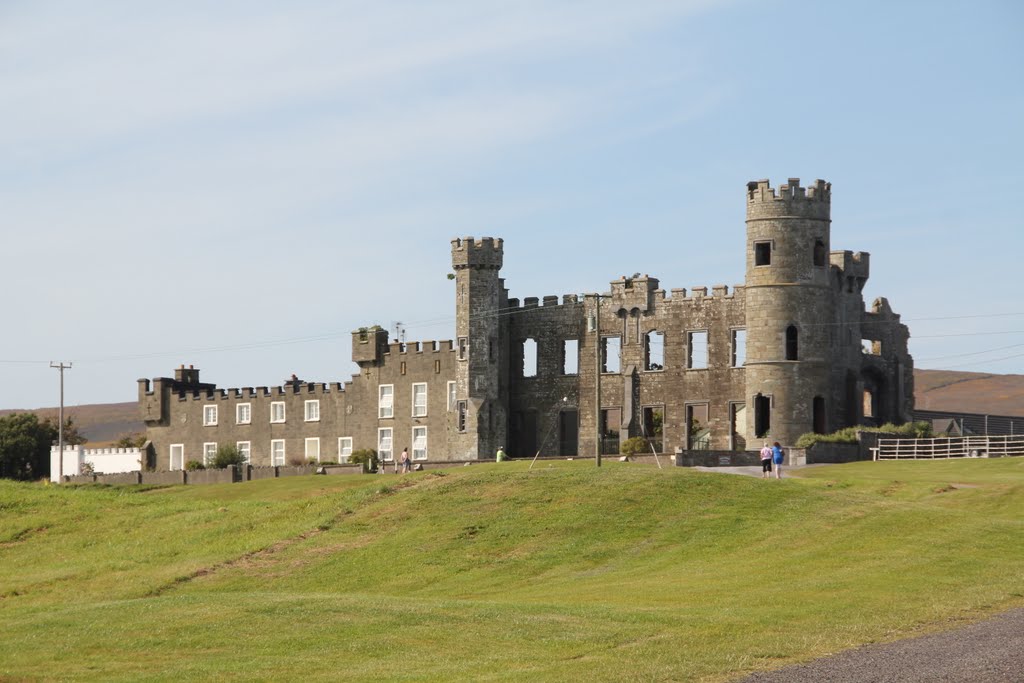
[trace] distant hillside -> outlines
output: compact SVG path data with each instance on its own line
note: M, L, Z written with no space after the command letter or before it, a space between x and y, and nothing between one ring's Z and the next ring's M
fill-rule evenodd
M102 446L116 440L125 433L145 431L145 426L139 417L139 411L137 402L126 402L124 403L97 404L65 406L65 414L71 416L82 433L88 440L89 445ZM42 418L51 417L57 419L58 408L40 408L31 410L0 410L0 416L13 413L34 412Z
M955 411L995 415L1024 416L1024 375L1004 375L936 370L914 369L916 407L923 410ZM145 427L139 416L137 402L97 404L66 407L66 412L72 416L92 445L102 446L129 432L143 432ZM56 416L57 408L42 408L29 411L44 416ZM0 416L15 412L26 412L23 410L0 410Z
M916 408L924 410L954 411L995 415L1024 416L1024 375L1006 375L938 370L915 370L915 394Z

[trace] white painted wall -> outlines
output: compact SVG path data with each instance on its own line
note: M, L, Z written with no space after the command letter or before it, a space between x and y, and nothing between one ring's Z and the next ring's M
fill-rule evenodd
M104 473L109 474L140 471L143 456L140 448L111 448L87 449L82 446L66 446L64 451L63 470L63 475L70 476L81 474L81 465L87 462L92 465L95 473ZM59 472L59 449L56 445L51 450L51 482L60 482Z

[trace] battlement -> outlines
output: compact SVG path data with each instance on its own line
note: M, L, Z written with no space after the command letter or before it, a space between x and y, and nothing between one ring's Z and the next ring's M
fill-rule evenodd
M819 179L807 188L800 186L800 178L789 178L787 183L780 186L777 193L771 186L769 179L747 182L747 220L754 220L764 218L804 218L822 220L830 220L831 184Z
M842 251L831 251L829 255L829 261L831 265L840 269L845 277L849 277L867 279L870 273L870 254L867 252L853 252L849 250Z
M517 298L508 298L505 311L511 313L518 309L549 309L567 305L579 305L579 295L575 294L565 294L560 297L556 295L546 295L542 297L525 297L522 301Z
M502 267L503 259L503 240L499 238L483 237L478 240L470 237L452 239L451 243L452 247L452 266L457 270L469 268L498 270Z

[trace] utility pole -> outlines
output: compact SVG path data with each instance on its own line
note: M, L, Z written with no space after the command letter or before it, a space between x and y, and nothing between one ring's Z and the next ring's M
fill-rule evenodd
M602 442L601 407L601 388L600 384L602 367L601 360L601 342L600 317L600 300L602 296L598 293L594 293L594 300L595 304L594 315L595 352L595 402L596 466L601 468L602 462Z
M63 473L64 437L63 433L64 419L64 370L72 368L72 363L68 362L66 366L63 361L56 363L50 361L50 367L59 370L60 380L60 398L58 424L58 440L59 456L58 483L62 483Z

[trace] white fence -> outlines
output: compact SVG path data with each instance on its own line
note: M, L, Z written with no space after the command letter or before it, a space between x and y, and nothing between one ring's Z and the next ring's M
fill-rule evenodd
M1024 434L1011 436L977 436L938 438L879 438L877 447L872 449L875 460L890 459L924 459L970 457L995 457L1024 456Z

